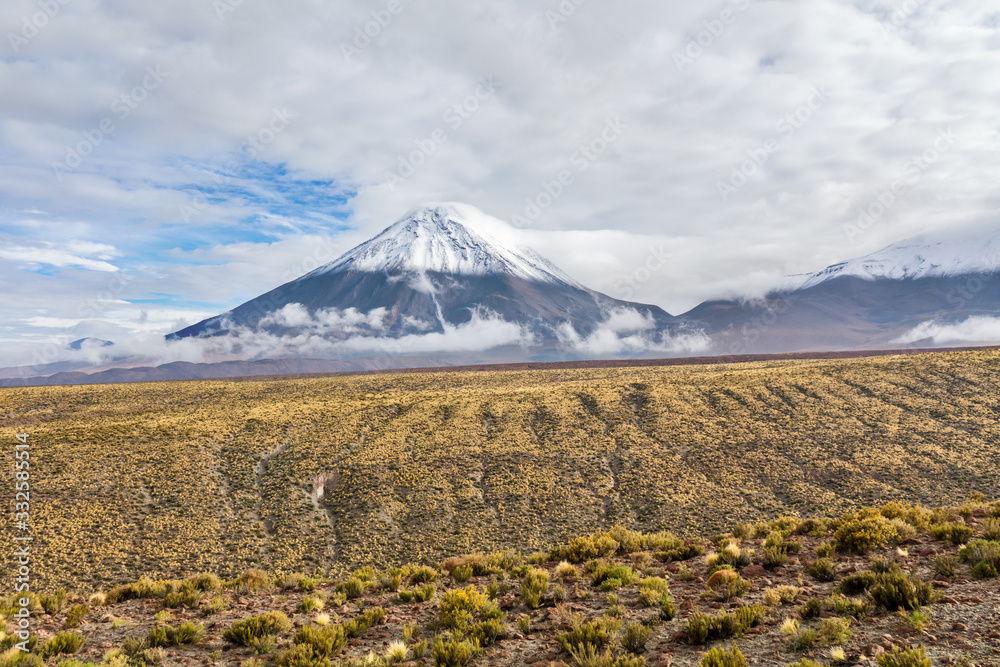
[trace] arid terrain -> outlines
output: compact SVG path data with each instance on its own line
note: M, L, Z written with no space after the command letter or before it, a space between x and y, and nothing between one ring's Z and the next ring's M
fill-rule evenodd
M638 657L655 664L697 664L708 645L728 648L732 636L751 664L790 664L806 656L830 664L842 639L848 665L910 643L924 643L935 664L1000 664L1000 599L995 574L1000 493L998 350L841 359L785 360L683 366L489 371L289 379L12 388L0 390L0 428L11 452L24 432L31 452L31 518L28 532L4 523L5 541L29 534L38 648L54 666L61 659L43 644L71 624L84 634L84 660L99 663L108 650L126 650L128 664L244 664L255 652L222 635L239 618L280 610L290 621L268 617L256 664L321 665L374 652L392 662L609 665L633 667ZM569 652L557 638L575 626L598 651L592 656ZM295 637L302 628L341 628L347 639ZM315 639L324 655L277 657ZM458 622L442 621L442 609L471 604ZM17 572L13 548L2 552L7 581ZM405 639L406 655L386 658L388 642ZM875 568L875 575L842 589L844 577ZM434 651L435 638L447 631L453 643ZM901 595L908 619L897 614L892 595ZM701 618L729 609L740 616ZM984 538L971 555L959 549ZM627 649L649 632L641 651ZM858 549L851 531L869 540Z

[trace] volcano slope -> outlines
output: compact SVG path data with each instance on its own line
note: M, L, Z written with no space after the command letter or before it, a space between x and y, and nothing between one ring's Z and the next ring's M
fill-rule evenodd
M767 362L734 365L390 375L243 382L207 381L148 384L0 389L0 429L12 452L16 433L28 433L31 451L32 570L38 588L96 589L142 576L181 577L205 570L231 578L248 568L336 577L357 567L438 561L447 555L513 548L527 552L614 525L686 536L731 529L734 524L791 515L838 516L857 507L895 500L932 506L961 504L972 492L1000 497L998 351L976 351L858 359ZM4 550L2 568L14 572L13 550ZM6 522L3 539L13 540L15 529Z

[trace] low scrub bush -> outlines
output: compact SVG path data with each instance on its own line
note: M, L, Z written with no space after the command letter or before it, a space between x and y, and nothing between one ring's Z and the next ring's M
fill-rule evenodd
M438 637L434 642L432 649L432 655L435 667L462 667L470 662L481 653L481 649L475 641L465 640L452 637L448 638Z
M71 654L79 652L85 643L85 638L79 633L75 631L63 631L50 638L42 647L40 652L43 656L48 657L63 654Z
M253 645L254 641L268 635L276 635L290 630L292 626L286 615L279 611L270 611L235 622L232 626L223 633L223 638L230 643L249 646Z
M877 663L879 667L932 667L932 661L926 655L925 647L921 645L916 648L908 647L904 649L896 648L890 653L885 653L877 657Z
M307 653L311 656L321 659L337 656L342 652L349 639L343 627L339 625L318 626L314 625L305 625L293 636L293 643L297 646L307 647L308 651L298 648L298 653L303 656Z
M633 623L626 624L621 636L621 645L627 651L634 654L640 654L644 652L647 643L652 634L653 630L640 623Z
M564 651L571 654L575 651L579 651L584 645L590 645L598 649L611 645L614 641L621 627L621 623L614 619L602 618L587 622L575 621L572 630L557 635L557 640Z
M699 663L700 667L748 667L748 663L742 653L734 646L729 649L715 648L703 655Z
M878 583L868 591L877 604L889 611L903 610L907 611L916 609L929 603L933 598L933 589L931 584L909 577L902 573L887 573L879 576Z
M965 524L955 523L949 522L931 526L930 531L932 536L936 539L944 541L954 545L961 545L966 543L973 534L973 529Z
M861 553L884 546L898 539L898 533L890 521L881 515L848 518L842 521L834 536L834 545L837 551L844 552Z
M547 573L542 570L533 570L524 577L521 582L521 589L520 593L522 601L530 607L534 609L542 606L542 597L548 589L549 581Z
M835 568L831 560L827 558L821 558L811 563L807 568L808 574L817 580L823 582L833 581L835 577Z

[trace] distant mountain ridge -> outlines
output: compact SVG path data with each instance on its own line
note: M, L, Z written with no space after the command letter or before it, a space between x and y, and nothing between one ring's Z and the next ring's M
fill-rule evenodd
M989 320L1000 316L1000 231L982 227L951 232L948 236L926 234L906 239L864 256L840 262L815 273L791 276L777 289L762 299L707 301L681 316L684 320L700 324L713 341L713 352L735 354L830 350L880 349L913 345L927 347L950 344L987 344L1000 342L1000 319L995 327L997 334L989 333L993 327L979 327L981 338L970 332L960 332L955 328L972 318ZM945 332L939 339L916 337L932 323L932 329Z

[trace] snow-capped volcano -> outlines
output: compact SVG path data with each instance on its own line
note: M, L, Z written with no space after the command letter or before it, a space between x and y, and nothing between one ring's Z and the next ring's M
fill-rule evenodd
M679 348L672 334L683 325L657 306L620 301L580 285L546 259L518 243L516 229L472 207L460 204L437 204L417 209L338 259L223 314L171 334L167 339L208 338L228 335L270 349L286 344L314 354L350 354L371 351L417 352L516 347L523 359L525 349L546 350L548 354L614 355L627 352L680 352L682 348L697 349L705 340L696 333L685 333Z
M838 277L851 276L867 280L907 280L925 278L947 278L975 274L992 274L1000 271L1000 232L994 229L986 230L980 228L950 233L946 236L926 234L909 238L867 255L835 264L815 273L788 277L787 287L793 289L806 289Z
M449 203L415 209L373 238L350 251L337 260L314 271L311 276L349 271L379 273L411 272L418 273L433 272L458 276L480 276L504 274L531 281L580 286L554 265L527 248L501 242L491 234L490 229L501 230L506 224L468 205Z

